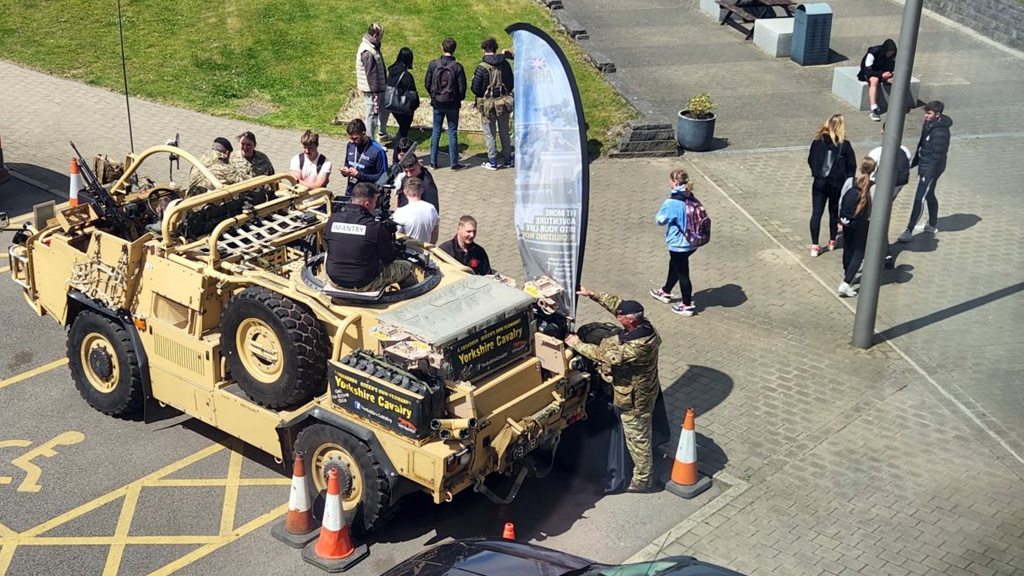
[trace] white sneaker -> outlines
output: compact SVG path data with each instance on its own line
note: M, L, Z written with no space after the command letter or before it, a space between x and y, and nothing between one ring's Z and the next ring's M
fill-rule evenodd
M849 284L844 281L844 282L840 284L837 290L839 296L844 297L855 297L857 294L857 290L855 289Z
M667 304L671 302L673 297L672 293L667 293L659 289L650 289L650 295L654 298L662 302Z
M922 231L926 233L935 234L939 231L937 227L926 224L921 228Z
M817 257L822 253L822 249L821 246L817 245L812 245L810 249L810 254L812 258L816 258Z
M680 304L671 306L672 312L685 316L694 316L696 313L696 308L692 302L690 305Z
M913 234L912 230L908 229L902 233L898 236L897 241L903 243L909 242L913 239Z
M881 121L881 117L878 110L877 109L875 110L871 110L869 116L869 117L872 121L877 122Z

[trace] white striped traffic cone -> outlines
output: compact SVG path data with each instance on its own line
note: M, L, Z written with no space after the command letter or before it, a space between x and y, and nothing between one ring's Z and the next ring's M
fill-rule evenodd
M318 526L312 514L310 497L308 491L305 473L304 459L301 452L297 452L295 456L289 501L288 512L285 519L275 524L271 530L272 537L294 548L303 548L317 537L317 530Z
M337 470L333 468L329 470L327 494L320 533L315 543L310 544L305 547L302 554L303 560L330 573L343 572L367 556L370 552L365 544L355 544L351 538L349 528L345 523L340 499L340 483Z
M686 414L671 474L665 486L666 490L678 496L688 499L693 498L711 487L710 477L699 475L696 451L696 438L694 422L695 418L693 408L689 408Z
M79 190L83 187L79 169L78 163L76 158L72 158L70 168L69 201L69 206L72 207L78 206L79 202L78 194Z

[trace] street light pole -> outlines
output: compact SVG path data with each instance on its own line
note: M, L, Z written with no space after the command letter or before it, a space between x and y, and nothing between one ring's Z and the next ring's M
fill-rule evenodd
M922 0L905 0L905 5L889 106L886 116L885 133L873 197L870 224L854 326L852 344L859 348L866 349L871 347L873 342L881 275L888 246L888 234L897 168L897 154L903 154L900 148L910 92L910 84L922 11Z

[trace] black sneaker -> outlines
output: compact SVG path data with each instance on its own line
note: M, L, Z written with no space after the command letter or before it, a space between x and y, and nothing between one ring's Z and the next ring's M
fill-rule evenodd
M515 163L514 159L510 159L510 160L505 162L503 166L506 168L513 168L515 167Z
M450 166L450 169L454 171L458 171L463 169L466 168L466 165L459 163L457 163Z

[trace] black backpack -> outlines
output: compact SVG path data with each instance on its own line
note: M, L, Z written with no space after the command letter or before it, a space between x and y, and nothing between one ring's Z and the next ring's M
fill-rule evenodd
M431 84L429 88L431 99L433 103L442 104L450 104L458 101L458 94L457 71L458 63L453 59L447 59L444 58L435 60L436 66L431 79Z
M911 169L910 165L910 161L902 149L900 149L897 155L896 186L903 186L909 183Z

